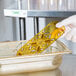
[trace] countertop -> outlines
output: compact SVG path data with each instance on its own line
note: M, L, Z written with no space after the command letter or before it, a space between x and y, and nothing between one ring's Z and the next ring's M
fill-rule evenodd
M62 73L62 75L60 76L76 76L76 55L64 55L63 57L63 61L61 67L60 65L60 69Z
M64 55L63 57L63 61L61 65L58 69L51 71L52 70L46 71L35 72L29 73L24 73L20 74L8 75L9 76L76 76L76 55Z

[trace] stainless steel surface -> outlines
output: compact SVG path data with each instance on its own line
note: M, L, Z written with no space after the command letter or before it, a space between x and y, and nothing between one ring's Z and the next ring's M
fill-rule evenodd
M68 17L76 14L76 11L27 11L27 17Z
M19 18L19 22L20 32L20 40L26 40L26 21L25 20L27 19L23 18Z
M76 76L76 55L66 55L64 56L63 57L63 61L61 66L60 69L62 73L62 76Z
M33 19L34 25L34 35L36 35L39 31L39 18L38 17L34 17Z

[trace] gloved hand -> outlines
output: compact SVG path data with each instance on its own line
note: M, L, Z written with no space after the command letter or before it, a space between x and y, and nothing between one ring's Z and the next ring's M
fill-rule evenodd
M70 17L65 19L60 22L56 24L56 28L57 26L58 28L62 26L65 26L66 29L64 34L63 37L64 37L68 40L71 40L72 42L76 42L76 15L74 15Z

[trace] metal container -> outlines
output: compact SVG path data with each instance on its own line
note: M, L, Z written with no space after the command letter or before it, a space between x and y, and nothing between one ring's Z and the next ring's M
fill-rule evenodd
M68 11L75 11L75 0L68 0Z
M28 10L38 10L39 8L39 0L28 0Z
M67 7L68 3L67 5L68 0L58 0L58 10L61 11L67 11Z
M52 11L57 11L58 9L58 3L57 5L58 1L59 0L49 0L49 10Z
M39 9L42 10L48 10L48 8L49 0L39 0Z

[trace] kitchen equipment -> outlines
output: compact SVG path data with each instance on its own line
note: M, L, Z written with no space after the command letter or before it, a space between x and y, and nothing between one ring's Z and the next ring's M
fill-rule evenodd
M28 0L28 10L38 10L39 8L39 0Z
M68 0L68 11L74 11L75 9L75 0Z
M0 75L4 75L16 73L21 73L26 72L24 73L29 72L39 71L46 70L51 70L55 69L59 67L62 61L62 55L65 54L71 53L71 52L63 43L58 40L53 44L52 45L52 46L47 49L43 54L36 55L22 56L16 56L17 51L21 46L25 44L26 41L22 41L10 42L4 42L0 43Z
M39 0L39 9L42 10L48 10L48 8L49 0Z
M28 10L28 0L22 0L22 4L21 2L22 6L22 10Z
M58 9L58 0L49 0L49 10L52 11L57 11Z
M67 11L67 1L69 0L58 0L58 10L61 11Z

